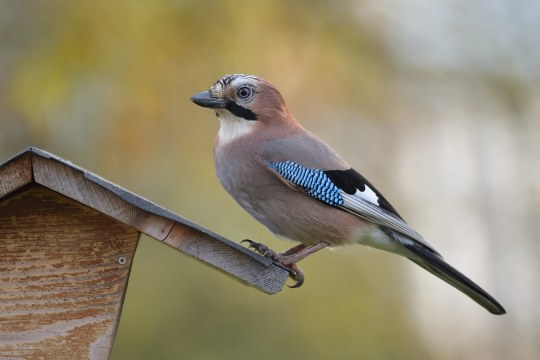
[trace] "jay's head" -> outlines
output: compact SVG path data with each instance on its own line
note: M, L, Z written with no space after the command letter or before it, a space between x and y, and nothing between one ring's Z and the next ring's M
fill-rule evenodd
M269 82L257 76L238 74L224 76L213 84L209 91L200 92L192 96L191 99L194 103L200 106L209 108L214 110L221 121L244 122L256 122L269 124L289 120L290 116L284 101L278 90Z

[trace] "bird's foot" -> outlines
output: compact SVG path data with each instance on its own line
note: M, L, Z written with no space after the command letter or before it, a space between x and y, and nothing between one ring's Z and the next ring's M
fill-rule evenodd
M294 285L291 286L287 285L291 288L297 288L301 286L304 282L304 275L300 267L296 264L297 258L291 255L287 252L281 253L277 253L264 244L258 243L248 239L246 239L240 242L243 243L249 243L248 248L252 249L263 256L271 260L278 265L279 265L288 271L290 275L296 282Z

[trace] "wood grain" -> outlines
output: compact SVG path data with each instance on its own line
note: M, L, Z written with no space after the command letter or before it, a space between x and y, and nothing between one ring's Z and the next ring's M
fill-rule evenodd
M65 165L53 159L49 159L38 156L33 156L32 161L35 181L70 198L80 202L90 207L114 218L123 223L131 226L157 239L162 240L166 237L172 228L174 222L147 212L119 197L95 183L87 180L79 170Z
M224 271L237 277L245 282L249 285L254 286L269 294L274 294L281 291L288 277L288 272L272 264L266 267L263 263L254 262L252 258L230 246L222 242L216 241L206 234L195 230L182 224L176 223L169 235L163 242L206 263Z
M139 234L136 230L100 213L41 186L34 185L15 195L0 202L0 359L106 359L110 352L118 323L133 257ZM120 257L125 258L125 263L121 264Z
M7 163L3 166L0 166L0 198L1 198L10 193L23 187L23 186L32 182L32 176L31 153L24 153L14 160Z
M92 174L83 174L81 170L74 167L67 166L57 160L35 155L32 161L36 183L43 185L79 202L110 216L119 221L168 244L179 250L238 278L248 284L270 294L274 294L282 290L288 276L288 272L276 266L269 260L239 245L210 232L177 216L160 207L119 188L112 189L111 184ZM146 209L150 209L164 215L160 216ZM101 186L98 181L107 186L111 189ZM89 180L96 178L96 182Z

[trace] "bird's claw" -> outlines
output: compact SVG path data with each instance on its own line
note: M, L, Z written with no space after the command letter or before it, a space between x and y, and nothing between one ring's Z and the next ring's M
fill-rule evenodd
M305 278L303 272L299 266L295 263L291 263L290 265L284 265L287 271L289 271L289 275L294 281L295 279L296 283L292 285L286 285L290 288L298 288L302 286Z
M248 239L246 239L241 241L241 243L249 243L248 248L255 250L259 254L272 260L277 261L278 255L277 253L264 244L258 243Z
M276 264L288 271L291 278L296 281L296 283L287 287L293 288L297 288L302 286L305 278L303 272L299 266L293 261L291 261L291 257L277 253L264 244L258 243L248 239L246 239L241 241L241 243L248 243L248 248L252 249L261 255L271 260Z

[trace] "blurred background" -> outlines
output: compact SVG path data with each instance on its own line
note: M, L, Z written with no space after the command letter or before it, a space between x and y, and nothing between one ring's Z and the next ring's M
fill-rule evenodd
M506 316L494 317L465 296L403 258L358 246L318 253L301 262L306 275L305 286L268 297L146 236L140 240L112 359L535 359L540 358L540 220L540 3L532 0L426 1L414 0L312 1L198 1L166 0L141 2L130 0L59 1L0 0L0 159L6 159L31 144L50 151L235 241L250 237L282 251L293 245L276 239L238 207L221 188L213 172L212 145L219 125L212 113L190 103L189 97L228 73L251 73L267 78L280 89L293 113L306 127L324 138L388 197L401 214L457 267L495 296L509 311Z

